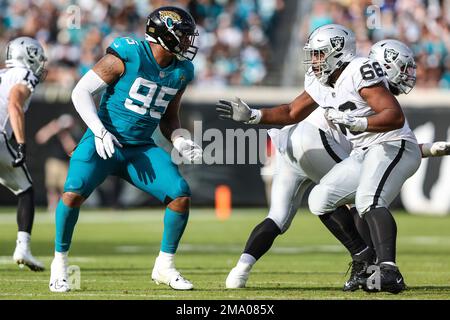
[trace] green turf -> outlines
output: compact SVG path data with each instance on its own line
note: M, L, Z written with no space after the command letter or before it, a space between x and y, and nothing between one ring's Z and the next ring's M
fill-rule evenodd
M54 226L52 216L42 211L37 213L32 242L33 252L48 266L44 273L35 273L25 269L21 270L11 262L16 230L14 210L1 209L0 218L0 299L450 299L450 217L420 217L396 213L399 232L398 243L398 262L410 290L398 295L384 294L368 294L364 292L344 293L341 288L346 279L345 273L350 257L320 223L319 219L306 212L299 212L289 231L277 239L271 251L255 265L246 289L226 290L224 284L227 274L236 262L252 228L264 218L266 209L235 210L228 221L219 221L215 218L213 210L193 209L177 258L177 268L195 284L195 290L188 292L176 292L162 285L158 286L150 281L151 270L158 250L162 231L163 210L129 211L82 211L72 246L70 263L81 267L81 290L65 294L53 294L48 291L49 267L53 249Z

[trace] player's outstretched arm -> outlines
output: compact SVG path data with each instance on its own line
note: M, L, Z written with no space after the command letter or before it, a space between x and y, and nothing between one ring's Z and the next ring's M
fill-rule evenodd
M419 144L422 154L422 158L433 157L439 157L443 156L450 155L450 142L442 141L438 141L440 142L427 143Z
M179 116L179 112L181 100L184 90L180 90L176 95L171 101L168 106L164 114L161 119L159 126L162 133L169 141L171 141L175 149L179 151L181 155L193 163L200 161L202 157L202 148L194 142L192 140L188 139L177 133L177 129L181 128Z
M272 108L254 109L250 108L245 102L238 98L234 101L224 100L220 100L216 105L216 110L218 113L220 119L227 119L250 124L256 124L258 123L265 124L288 125L297 123L303 120L319 106L316 103L308 93L305 91L289 104L283 104Z
M11 88L9 95L8 104L8 110L10 121L18 147L17 148L17 155L11 164L15 167L21 166L25 161L26 152L25 135L25 121L23 107L26 101L30 96L31 92L26 85L21 84L17 84Z
M118 140L110 133L106 129L103 125L97 114L97 110L93 98L94 95L100 92L110 84L114 83L125 71L125 67L122 60L111 54L106 54L98 63L81 78L73 90L72 95L72 100L75 108L83 120L95 135L95 143L97 152L102 159L111 158L114 152L114 145L122 147Z

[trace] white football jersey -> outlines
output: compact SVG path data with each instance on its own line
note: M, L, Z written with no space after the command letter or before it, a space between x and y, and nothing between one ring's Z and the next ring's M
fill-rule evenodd
M8 107L9 95L11 88L17 84L23 84L27 86L32 94L39 81L37 77L33 73L33 72L25 68L19 67L12 68L6 68L0 70L0 132L6 132L8 139L11 137L12 131L11 125L9 119ZM23 107L24 112L26 112L28 108L31 96L31 94Z
M359 94L360 89L374 85L382 81L387 87L387 81L379 63L374 60L367 58L359 57L352 60L340 75L333 87L326 86L322 85L312 73L305 74L305 90L315 101L320 107L324 108L331 107L338 110L346 112L355 117L367 117L375 113ZM369 146L387 141L404 140L418 143L406 120L403 128L391 131L379 133L369 132L352 132L343 126L338 126L352 144L354 148L360 148ZM330 126L337 128L335 125L328 121Z
M304 121L308 122L319 129L331 135L337 143L341 145L345 150L352 150L352 144L339 128L325 118L325 109L321 108L318 108L312 112Z

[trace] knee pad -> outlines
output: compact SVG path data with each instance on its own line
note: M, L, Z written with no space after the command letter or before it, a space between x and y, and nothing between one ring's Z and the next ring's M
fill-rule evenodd
M68 176L64 186L64 192L73 192L81 194L83 194L85 184L83 180L77 176Z
M266 219L267 220L268 219L272 221L278 228L280 232L280 234L282 234L287 231L288 227L289 228L292 221L292 217L288 217L288 213L283 210L275 211L272 207Z
M170 199L166 199L169 198L172 200L181 197L189 197L191 196L191 192L188 184L184 178L180 178L172 184L172 187L167 194L165 202L166 202Z
M24 191L18 194L17 197L20 199L18 200L23 199L34 198L34 189L32 185L31 187Z
M336 209L336 205L330 201L330 196L332 192L328 186L319 184L314 187L310 193L308 198L308 202L309 210L314 214L318 216L330 212L334 211Z
M372 204L367 201L364 201L364 199L359 197L356 197L355 202L355 207L361 217L366 213L371 210L377 208L375 207L371 208Z

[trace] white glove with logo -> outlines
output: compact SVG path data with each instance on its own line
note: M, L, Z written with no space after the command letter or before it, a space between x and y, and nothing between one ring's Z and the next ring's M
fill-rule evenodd
M366 130L368 125L368 121L366 117L355 117L348 114L348 113L336 110L333 108L326 108L325 113L325 118L335 124L340 124L345 126L351 131L358 132L362 132Z
M256 124L260 122L262 116L261 111L256 109L252 109L243 101L240 98L236 98L236 101L220 100L216 105L216 110L219 114L219 119L230 119L239 122L243 122L249 124Z
M95 144L96 150L98 154L102 159L106 160L109 158L111 158L115 151L115 149L114 145L119 146L117 147L122 147L122 146L115 136L108 131L103 127L98 135L95 135Z
M176 150L186 159L187 159L192 163L197 163L202 160L202 155L203 151L201 147L193 141L189 139L187 139L181 136L177 136L173 138L172 139L173 145Z
M424 143L421 147L423 157L438 157L448 155L450 155L450 142L447 142L443 141L445 142Z

